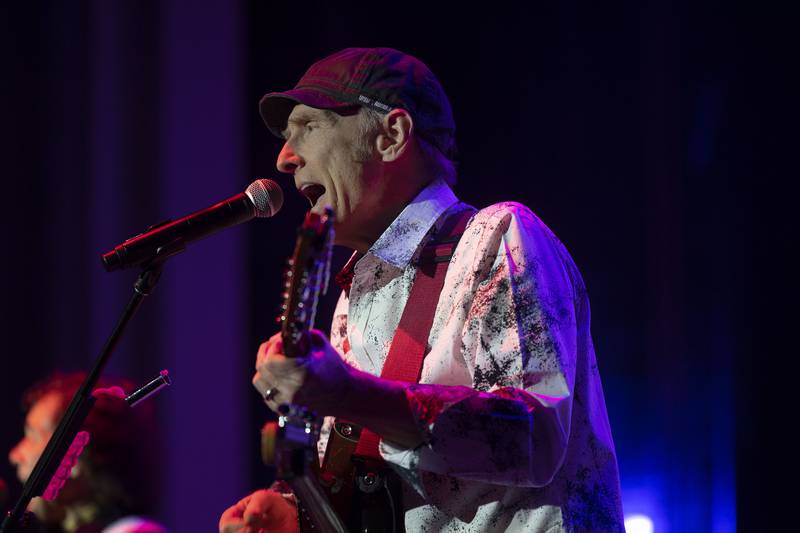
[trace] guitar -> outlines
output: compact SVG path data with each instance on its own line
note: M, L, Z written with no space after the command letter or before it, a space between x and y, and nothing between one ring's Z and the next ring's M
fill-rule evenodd
M262 458L265 463L276 468L276 478L289 484L297 499L301 530L329 533L346 533L347 528L334 509L319 482L314 467L318 462L316 449L321 423L316 414L299 405L283 404L277 422L269 422L262 431ZM283 301L279 318L284 354L288 357L303 357L309 349L308 331L313 325L319 296L326 291L330 272L330 262L333 239L333 216L329 209L323 216L309 212L298 232L295 248L284 277Z
M316 446L322 424L316 414L301 406L285 404L280 407L279 421L266 424L262 431L261 450L264 463L276 467L276 478L288 484L297 498L301 530L328 533L343 533L349 531L387 532L403 530L398 526L400 508L395 502L399 493L399 480L353 457L361 430L357 425L337 419L331 430L324 460L324 468L320 471ZM284 354L288 357L302 357L309 349L308 331L313 325L319 295L325 292L330 274L330 261L333 238L332 213L328 211L322 216L309 213L299 231L294 251L286 272L280 319Z

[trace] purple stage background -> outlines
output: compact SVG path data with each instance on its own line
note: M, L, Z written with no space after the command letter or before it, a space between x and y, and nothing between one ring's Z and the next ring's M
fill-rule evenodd
M769 302L787 278L776 255L794 239L784 224L783 168L772 155L785 140L767 122L782 111L778 54L787 34L766 15L718 2L675 3L663 0L585 6L577 3L441 5L432 2L386 6L347 2L143 1L95 2L10 4L0 10L4 116L2 148L4 256L3 351L0 367L0 450L8 450L22 435L21 392L53 370L88 369L130 294L136 272L104 273L98 256L118 242L166 218L181 216L243 190L256 177L270 177L282 183L288 198L282 213L194 244L167 265L159 286L135 319L107 371L142 382L168 367L175 384L155 399L167 448L162 518L175 532L214 531L220 512L271 477L258 460L258 430L268 415L250 385L257 344L273 333L281 271L306 206L273 165L280 145L261 124L256 105L263 92L290 87L312 61L345 46L393 46L420 57L436 72L452 100L459 131L461 198L478 206L511 199L526 203L560 236L581 269L593 301L593 332L621 468L625 513L649 515L657 532L761 530L781 523L781 513L761 514L758 509L778 507L762 472L781 468L781 451L768 429L782 422L774 410L789 398L785 383L793 374L782 358L780 337L764 332L788 330L788 311ZM18 494L12 468L2 460L0 474ZM333 295L324 303L320 326L327 330Z

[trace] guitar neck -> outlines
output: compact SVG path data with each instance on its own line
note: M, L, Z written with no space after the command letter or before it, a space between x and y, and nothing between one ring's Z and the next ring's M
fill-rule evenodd
M332 533L347 533L347 529L331 505L326 495L313 474L296 477L287 481L299 501L298 511L312 526L313 532Z
M301 515L301 526L310 525L313 532L334 533L346 533L347 529L331 505L329 500L312 471L310 464L316 461L316 442L319 435L319 420L316 415L299 405L285 404L282 408L278 423L268 423L262 432L262 453L265 463L276 466L277 477L289 484L298 500L298 511ZM284 355L290 358L301 357L308 353L309 343L309 329L313 326L319 294L325 292L330 271L330 263L333 240L333 216L331 208L327 208L323 216L308 212L300 229L294 251L285 273L282 312L279 318Z
M308 212L304 222L298 232L298 238L284 278L284 290L282 312L279 318L284 355L291 358L304 356L308 350L308 330L313 327L319 296L327 291L333 242L333 217L331 209L327 208L323 216Z

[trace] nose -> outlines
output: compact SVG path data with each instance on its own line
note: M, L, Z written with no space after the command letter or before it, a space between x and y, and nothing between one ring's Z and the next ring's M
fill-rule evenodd
M304 165L304 161L300 155L296 152L289 142L285 142L278 156L276 167L281 172L294 174L296 170Z

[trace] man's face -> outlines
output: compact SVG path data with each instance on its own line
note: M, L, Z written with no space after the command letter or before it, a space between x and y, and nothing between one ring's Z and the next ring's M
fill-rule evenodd
M296 188L309 199L314 213L322 213L326 206L331 206L335 216L338 244L350 245L359 225L369 219L370 210L377 208L380 171L380 160L373 155L368 143L364 139L358 114L341 116L334 113L299 104L291 112L284 135L286 141L278 157L277 166L280 171L293 174Z
M62 399L60 394L56 392L50 392L38 400L30 409L27 414L23 439L9 452L9 461L17 468L17 476L22 483L26 482L55 429L62 410Z

